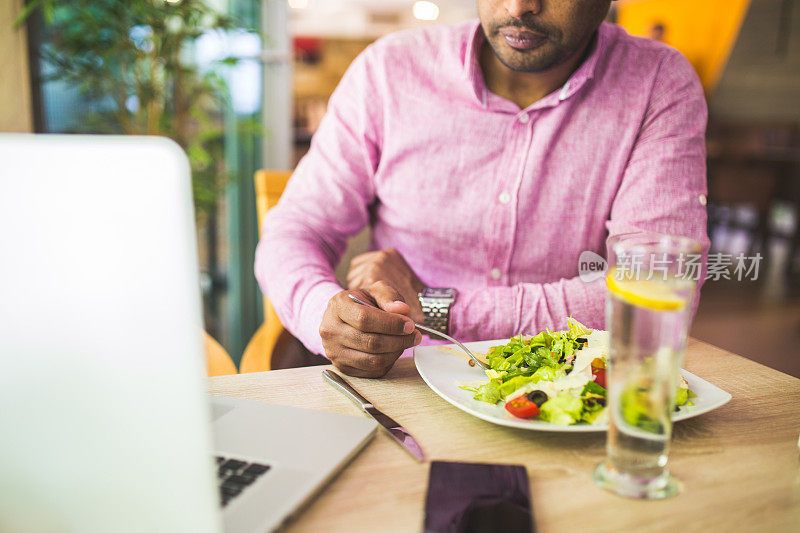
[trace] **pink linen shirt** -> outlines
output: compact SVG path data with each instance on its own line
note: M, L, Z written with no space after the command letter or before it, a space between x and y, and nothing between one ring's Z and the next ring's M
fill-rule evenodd
M622 28L604 22L586 59L561 88L524 109L488 91L477 59L486 37L476 20L461 24L395 33L373 43L353 62L334 93L310 149L296 169L278 205L266 214L254 272L284 325L312 351L324 354L318 329L329 299L342 290L333 273L350 237L369 224L372 228L372 249L396 248L426 286L457 288L459 295L451 313L451 334L463 341L499 338L565 327L569 315L592 327L604 327L604 281L585 283L578 276L578 258L585 249L604 255L607 236L634 231L652 231L691 237L701 243L707 254L705 148L706 104L700 83L690 64L676 50L652 41L628 36Z

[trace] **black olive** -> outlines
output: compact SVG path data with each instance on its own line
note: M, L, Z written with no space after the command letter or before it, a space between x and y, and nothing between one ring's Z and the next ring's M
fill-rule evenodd
M579 337L574 340L580 344L584 344L588 342L588 339L581 337Z
M539 407L548 400L547 394L542 391L538 390L534 390L526 394L526 398L530 401L534 403Z
M606 399L601 397L590 397L585 400L588 407L592 408L598 405L602 407L605 407L606 403Z

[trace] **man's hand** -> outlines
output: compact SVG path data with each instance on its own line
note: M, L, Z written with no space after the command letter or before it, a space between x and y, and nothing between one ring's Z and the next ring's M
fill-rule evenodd
M424 289L425 285L417 276L407 263L400 253L393 248L360 254L352 259L347 277L348 289L356 289L366 287L378 282L386 282L396 289L401 295L403 300L410 308L409 316L418 323L424 323L425 318L418 300L418 293Z
M380 377L387 373L404 350L420 343L422 335L415 330L413 321L407 316L410 310L399 292L388 283L378 282L359 290L345 290L338 293L329 301L319 330L326 355L337 368L346 374L359 377ZM375 302L380 310L359 304L347 296L349 292L366 302Z

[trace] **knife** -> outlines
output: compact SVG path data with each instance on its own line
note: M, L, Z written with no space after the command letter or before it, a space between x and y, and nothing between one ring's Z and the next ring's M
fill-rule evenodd
M323 378L342 392L382 426L386 429L393 439L411 454L415 458L420 461L425 461L424 453L421 448L414 438L409 434L407 430L390 417L379 410L368 400L359 393L342 377L338 373L328 370L323 370Z

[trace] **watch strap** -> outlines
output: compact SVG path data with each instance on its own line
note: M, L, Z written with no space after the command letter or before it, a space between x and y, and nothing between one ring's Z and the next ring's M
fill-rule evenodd
M450 309L455 300L455 297L445 297L427 296L423 290L418 296L425 319L425 325L429 327L445 334L449 332Z

